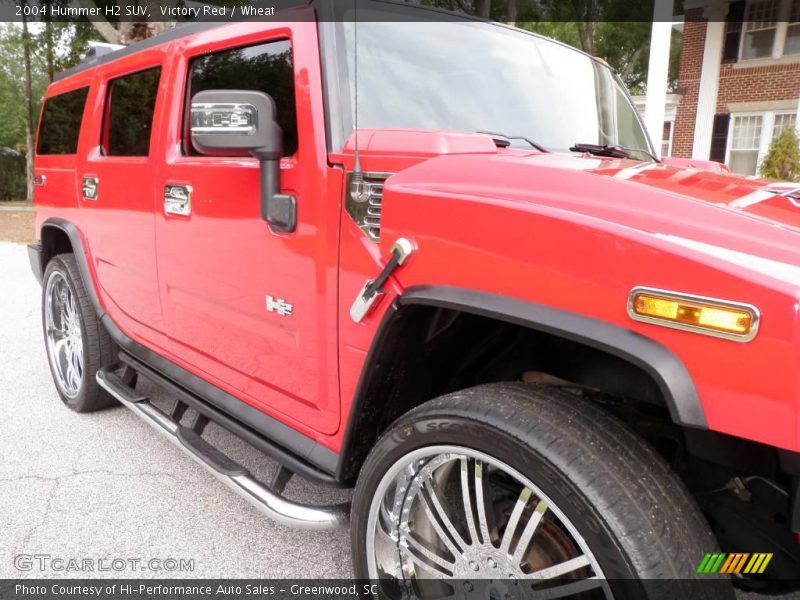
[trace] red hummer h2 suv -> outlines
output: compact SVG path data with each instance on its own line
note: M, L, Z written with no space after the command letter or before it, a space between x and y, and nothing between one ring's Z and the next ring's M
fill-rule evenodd
M31 266L42 283L43 336L57 392L68 408L85 413L122 403L271 518L292 526L325 529L351 525L355 575L383 581L382 593L437 597L473 590L473 581L493 581L488 598L505 589L548 597L683 597L690 582L727 572L716 592L732 593L731 581L754 587L800 575L800 189L658 158L620 79L607 64L559 43L510 27L377 0L353 5L327 0L288 10L281 21L188 25L65 71L47 90L40 121L35 166L38 243L30 247ZM271 481L261 482L202 437L207 423L215 422L282 464ZM293 473L326 484L355 487L352 506L310 506L286 499L283 486ZM169 413L135 391L141 376L165 388L176 403ZM635 580L672 580L669 593L652 586L635 594L626 586Z

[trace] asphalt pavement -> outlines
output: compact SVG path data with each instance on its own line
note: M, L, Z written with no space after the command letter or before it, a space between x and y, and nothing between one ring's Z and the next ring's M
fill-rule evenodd
M75 414L63 406L55 390L47 364L40 324L40 286L30 271L25 246L0 242L0 473L0 578L51 577L336 578L352 576L349 532L305 532L287 528L266 519L126 409L119 407L92 414ZM258 476L268 478L276 464L220 428L210 424L207 437ZM316 485L294 477L287 490L289 497L322 504L346 501L350 492ZM138 389L163 403L170 400L145 381Z

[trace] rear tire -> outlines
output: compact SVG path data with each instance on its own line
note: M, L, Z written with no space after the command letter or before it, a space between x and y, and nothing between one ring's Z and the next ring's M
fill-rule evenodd
M95 376L98 369L113 363L115 359L115 347L108 333L100 322L85 287L73 254L60 254L50 260L45 271L42 289L42 318L45 346L52 377L60 397L66 406L77 412L92 412L116 405L117 401L97 384Z
M355 577L390 580L383 593L390 596L400 580L450 576L458 580L452 588L457 596L477 585L490 586L488 597L505 597L503 585L523 579L534 572L559 575L544 585L588 586L585 598L732 598L733 590L729 580L700 580L695 570L705 554L718 548L708 525L682 483L655 451L621 422L591 404L558 389L503 382L455 392L422 405L402 417L379 439L363 466L354 495L351 524ZM426 582L411 583L414 596L425 597ZM608 581L596 587L591 577ZM432 595L452 593L440 588Z

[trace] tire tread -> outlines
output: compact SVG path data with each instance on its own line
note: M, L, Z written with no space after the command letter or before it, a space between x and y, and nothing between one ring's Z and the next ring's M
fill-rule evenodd
M68 407L77 412L93 412L117 405L116 400L98 385L95 379L96 372L101 368L115 362L116 346L105 328L100 321L84 284L74 255L70 253L63 253L53 257L48 263L43 280L47 281L52 271L58 269L66 276L75 294L84 334L84 380L82 388L77 398L70 400L62 395L62 400Z
M452 393L427 402L401 416L380 438L365 462L358 485L381 461L382 441L419 420L443 417L474 421L498 430L542 456L585 497L613 536L639 579L680 579L685 587L682 598L706 598L707 587L691 584L690 580L697 579L696 565L705 553L716 551L718 546L703 515L679 478L648 443L615 417L592 403L560 389L514 382L487 384Z

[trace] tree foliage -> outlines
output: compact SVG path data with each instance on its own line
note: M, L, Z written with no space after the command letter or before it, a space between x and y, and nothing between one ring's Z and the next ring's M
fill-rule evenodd
M19 200L25 197L26 191L26 183L25 176L26 162L24 157L15 155L5 155L0 152L0 201L5 200Z
M56 73L80 62L88 50L88 42L98 36L89 22L75 23L45 22L27 24L28 36L28 53L30 69L26 69L25 28L13 23L0 23L0 104L4 109L4 117L0 122L0 151L7 154L11 151L25 158L27 154L29 127L31 138L36 129L43 95L46 87ZM18 182L12 182L9 167L4 174L4 187L18 189ZM26 100L28 84L30 92L30 109L31 123L27 123L28 104ZM24 170L18 175L24 186L25 176Z
M91 25L99 36L108 43L125 45L151 37L164 31L171 26L168 22L160 21L140 22L123 20L118 18L110 17L108 18L99 18L92 20ZM125 0L80 0L80 4L87 6L98 6L104 8L116 7L120 15L124 14L125 6L130 6L130 2ZM161 6L174 5L180 3L174 0L138 0L138 6L147 8L150 15L156 16L161 15ZM59 2L65 0L50 0ZM103 14L109 14L104 11Z
M765 157L762 162L759 171L761 176L765 178L796 182L800 181L800 143L794 127L784 127L780 134L774 138Z
M31 33L31 82L33 105L34 128L38 118L41 99L47 85L55 73L79 63L88 50L88 41L97 37L89 23L45 23L29 25ZM17 25L10 23L0 23L0 106L4 106L4 119L0 120L0 147L10 148L20 152L25 150L24 98L23 29Z
M24 85L25 77L23 59L23 35L22 28L9 23L2 23L0 27L0 104L4 109L4 117L0 122L0 148L10 148L22 154L25 152L25 120ZM46 75L32 63L32 98L40 98L47 83Z

